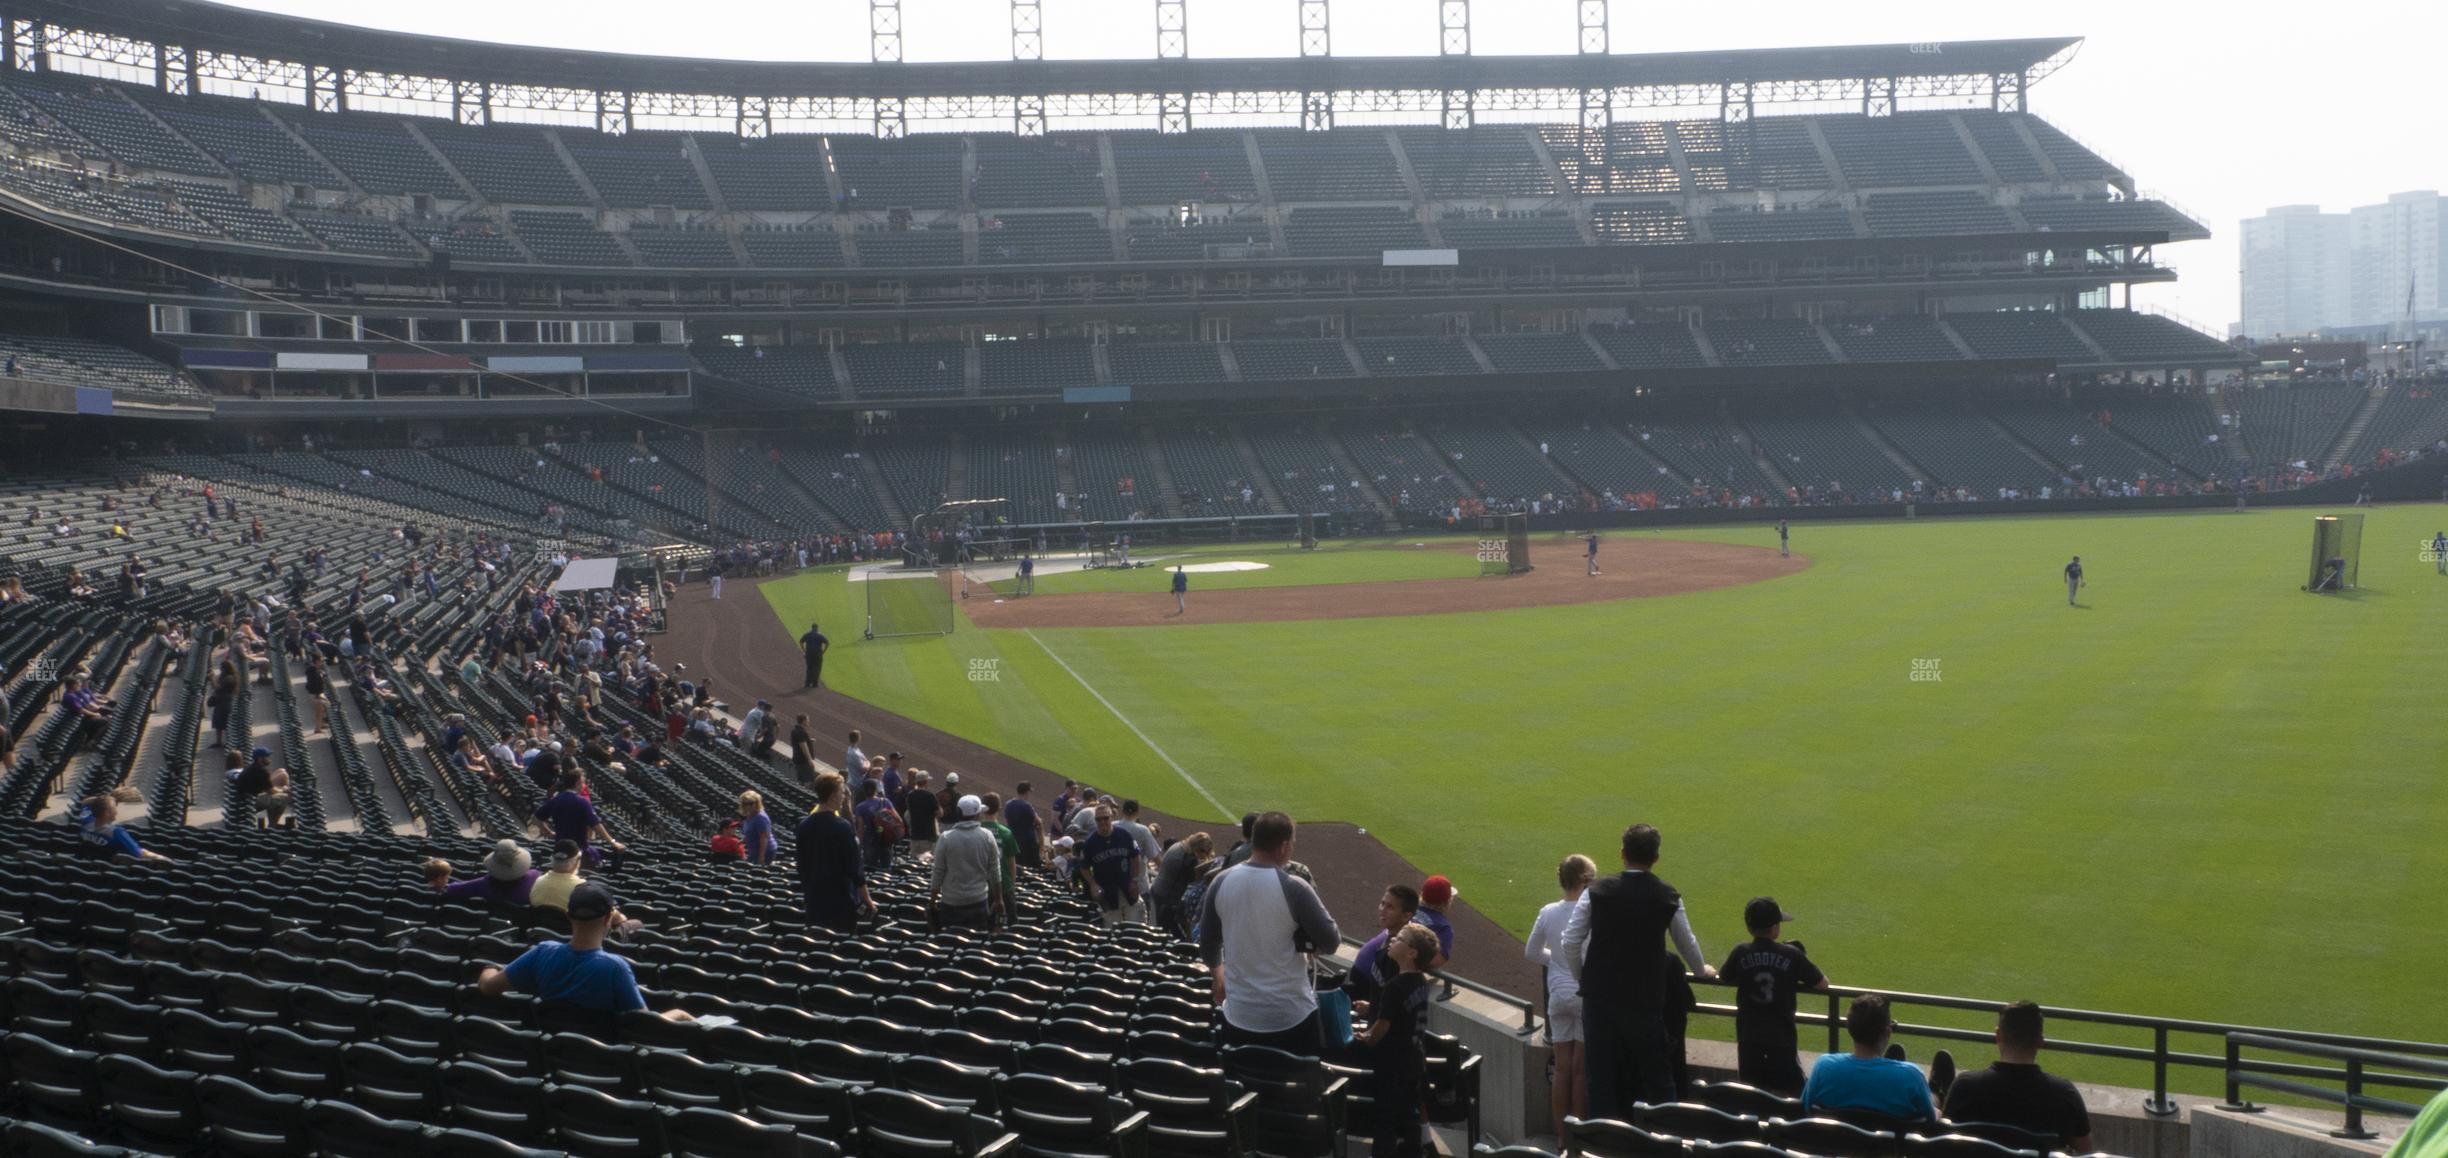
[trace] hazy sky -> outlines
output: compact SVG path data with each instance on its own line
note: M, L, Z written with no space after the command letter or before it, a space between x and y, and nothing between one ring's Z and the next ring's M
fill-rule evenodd
M2238 315L2236 222L2277 204L2314 203L2333 210L2378 201L2393 191L2448 186L2448 105L2433 89L2448 5L2414 0L2340 0L2262 20L2255 9L2158 0L2069 0L2023 5L1903 0L1866 4L1757 0L1739 6L1619 3L1611 28L1617 53L2045 36L2087 37L2073 64L2034 89L2030 108L2125 167L2141 184L2201 217L2217 236L2161 252L2182 274L2180 285L2138 296L2222 332ZM481 39L616 51L777 60L867 60L867 4L857 0L423 0L409 5L342 4L329 0L234 0L245 7ZM1153 0L1041 0L1047 58L1147 57L1154 55ZM902 0L906 60L1002 59L1010 52L1007 0ZM1296 0L1189 0L1190 50L1198 57L1288 56L1297 53ZM1338 55L1432 55L1437 49L1436 0L1333 0L1333 47ZM1472 43L1479 54L1566 53L1576 48L1574 0L1477 0Z

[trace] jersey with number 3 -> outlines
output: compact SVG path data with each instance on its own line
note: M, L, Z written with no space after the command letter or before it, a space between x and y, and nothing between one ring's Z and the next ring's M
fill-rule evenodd
M1735 947L1720 972L1723 979L1732 983L1736 991L1738 1039L1747 1042L1796 1040L1794 1018L1799 990L1816 987L1825 975L1795 944L1755 939Z

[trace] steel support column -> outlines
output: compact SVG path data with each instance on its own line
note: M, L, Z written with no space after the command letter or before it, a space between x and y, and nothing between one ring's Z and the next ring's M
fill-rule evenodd
M1300 57L1322 57L1331 55L1330 17L1328 0L1299 0L1298 13L1300 36Z
M330 66L309 64L306 70L306 79L310 108L318 112L339 112L347 110L346 92L339 70Z
M1612 91L1605 88L1584 88L1579 91L1579 123L1583 129L1603 132L1612 124Z
M1155 9L1157 37L1157 55L1159 59L1179 59L1187 57L1186 0L1156 0Z
M1173 134L1190 132L1192 123L1188 93L1166 93L1160 95L1159 120L1159 133Z
M1578 0L1579 22L1579 52L1583 54L1607 54L1610 50L1608 23L1610 0Z
M1470 21L1470 0L1439 0L1440 36L1440 56L1466 56L1471 54Z
M1475 122L1474 93L1468 89L1448 89L1442 91L1440 110L1442 127L1451 130L1471 128Z
M1313 131L1330 130L1334 125L1333 98L1330 92L1311 92L1302 92L1301 129Z
M895 97L877 98L874 106L873 119L875 136L882 139L901 139L907 135L906 107L903 98Z
M1896 110L1896 82L1894 78L1869 78L1864 84L1862 111L1866 117L1879 117L1892 116Z
M1014 132L1016 136L1025 137L1043 136L1046 131L1046 98L1041 95L1023 95L1015 98L1014 111Z
M2002 112L2026 112L2028 73L2017 72L2008 74L1997 74L1992 81L1992 110Z
M902 30L900 0L869 0L871 32L871 62L898 62L902 60Z
M471 126L483 126L489 122L489 87L485 82L455 81L452 86L453 120L460 125Z
M1010 13L1012 45L1011 54L1013 60L1032 61L1042 59L1042 24L1039 0L1011 0Z

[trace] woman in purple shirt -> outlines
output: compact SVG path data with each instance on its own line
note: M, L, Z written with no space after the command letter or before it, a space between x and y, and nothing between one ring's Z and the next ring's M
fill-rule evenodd
M760 866L770 864L778 851L778 843L772 832L772 821L763 804L761 794L753 790L741 792L738 803L742 821L739 835L744 847L747 862Z
M488 901L525 905L539 873L533 869L531 855L513 840L503 839L483 861L486 875L455 883L448 882L448 862L429 862L429 883L448 901ZM440 866L439 874L432 871L433 866Z

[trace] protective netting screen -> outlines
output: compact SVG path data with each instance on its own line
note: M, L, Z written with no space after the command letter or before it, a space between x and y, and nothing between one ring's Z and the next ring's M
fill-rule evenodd
M948 581L951 572L879 570L867 573L859 586L864 587L867 621L866 635L870 638L951 633L954 629L955 615Z

